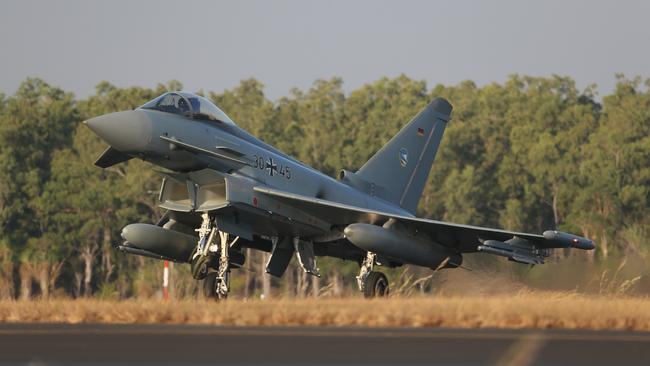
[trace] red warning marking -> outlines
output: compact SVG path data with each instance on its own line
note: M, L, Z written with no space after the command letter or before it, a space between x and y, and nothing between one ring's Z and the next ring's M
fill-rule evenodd
M417 133L420 136L424 136L424 132L425 132L423 128L418 128Z

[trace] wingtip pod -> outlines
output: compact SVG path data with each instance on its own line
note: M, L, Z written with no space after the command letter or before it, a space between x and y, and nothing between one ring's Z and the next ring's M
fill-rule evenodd
M562 247L571 247L579 249L588 250L592 250L596 247L593 241L586 238L571 234L554 230L548 230L543 233L544 238L557 244Z

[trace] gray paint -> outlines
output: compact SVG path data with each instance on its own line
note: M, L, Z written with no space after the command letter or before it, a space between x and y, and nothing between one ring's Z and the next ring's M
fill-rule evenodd
M588 239L561 233L545 236L442 222L414 217L414 213L453 107L445 99L436 98L428 105L356 173L343 172L340 180L336 180L292 158L255 138L232 123L204 120L191 109L182 115L143 108L96 117L85 123L113 147L110 154L140 158L170 171L161 174L166 178L160 192L161 206L172 211L171 217L187 227L196 227L199 213L206 212L214 214L221 230L245 239L241 246L275 252L268 271L279 277L284 271L292 252L285 244L289 238L298 237L316 253L360 261L368 250L392 259L396 265L408 263L433 267L444 257L451 257L454 265L460 265L461 253L478 251L478 245L486 240L509 241L516 237L518 246L535 253L540 248L568 247L568 240L578 239L573 247L590 250ZM195 237L178 233L165 237L171 231L151 225L129 225L124 231L125 239L142 249L171 258L183 257L191 248ZM268 240L273 237L280 238L274 250ZM100 165L107 166L105 158Z
M147 224L132 224L127 226L123 229L121 234L123 239L134 246L140 249L180 261L187 261L192 251L196 245L196 238L192 236L175 231L166 229L159 226Z
M357 177L377 186L377 196L385 199L403 208L414 215L435 157L447 123L451 116L452 107L445 99L437 98L431 102L394 137L356 172Z
M371 224L356 223L346 227L344 231L347 239L357 246L367 251L374 252L381 256L388 257L403 263L409 263L434 269L440 266L453 268L459 266L462 262L462 257L458 254L453 252L448 248L436 243L419 239L398 231Z

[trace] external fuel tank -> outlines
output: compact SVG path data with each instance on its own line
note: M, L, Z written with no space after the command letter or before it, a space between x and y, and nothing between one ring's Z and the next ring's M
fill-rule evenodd
M443 268L454 268L459 266L462 262L462 256L439 244L416 237L405 232L390 228L369 224L357 223L347 226L344 230L344 235L350 242L361 249L375 253L379 255L391 258L405 264L412 264L437 269L442 263L446 261Z

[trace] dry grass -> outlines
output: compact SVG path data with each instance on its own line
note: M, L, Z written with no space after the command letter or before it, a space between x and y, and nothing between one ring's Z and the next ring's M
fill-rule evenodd
M230 300L220 303L193 301L128 300L124 301L74 300L28 301L0 301L0 322L116 323L179 323L247 326L359 326L382 327L444 327L467 328L554 328L577 329L610 329L650 331L650 299L629 297L623 298L578 295L571 293L522 292L514 295L491 296L487 297L457 296L432 298L426 297L397 298L370 300L355 298L346 299L262 300Z

